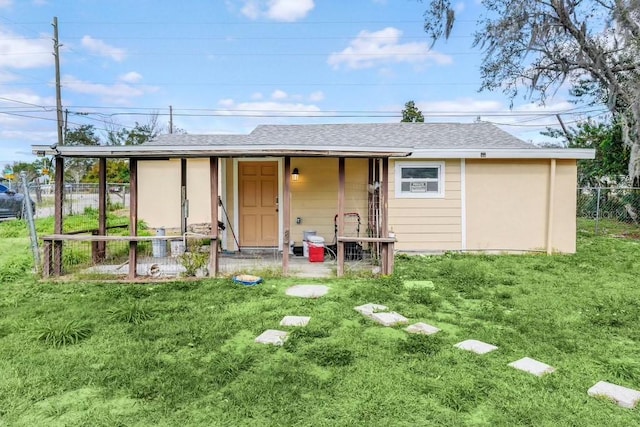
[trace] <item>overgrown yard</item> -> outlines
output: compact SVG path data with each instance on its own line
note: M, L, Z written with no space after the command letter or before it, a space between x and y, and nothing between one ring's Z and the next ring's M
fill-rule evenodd
M47 425L113 426L118 425L488 425L640 425L640 410L622 409L611 402L587 396L587 389L600 380L640 389L640 240L580 234L578 255L399 257L394 278L350 278L311 282L285 278L268 278L258 287L244 288L223 279L155 284L40 283L30 275L28 240L22 236L8 237L0 226L0 376L0 425L20 426ZM354 305L381 303L411 319L440 327L442 332L429 337L406 334L402 327L384 328L354 311ZM283 348L253 343L255 337L267 329L278 329L284 315L312 316L308 326L294 330ZM506 366L525 355L557 367L557 372L539 378ZM287 297L284 290L297 283L322 283L332 288L326 296L313 300ZM495 344L500 350L481 356L452 347L457 342L472 338Z

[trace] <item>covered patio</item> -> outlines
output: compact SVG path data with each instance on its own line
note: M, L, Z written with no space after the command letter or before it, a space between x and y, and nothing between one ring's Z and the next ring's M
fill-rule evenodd
M379 274L388 275L393 273L395 237L389 237L388 214L388 203L389 185L385 177L389 177L389 157L405 157L411 153L403 151L391 151L385 148L333 147L322 149L311 147L270 147L250 145L243 146L175 145L165 146L142 145L138 146L33 146L34 155L55 156L55 217L54 234L42 237L44 244L43 277L63 276L63 251L69 242L83 242L91 245L91 258L94 264L101 264L105 259L107 242L120 242L128 247L128 261L120 266L126 265L126 277L131 280L146 272L139 249L140 245L152 242L176 240L176 236L143 236L138 233L139 209L139 179L138 166L140 161L180 159L184 166L186 159L208 159L208 172L210 195L209 217L212 225L221 217L220 206L220 159L241 158L265 158L282 159L282 172L279 178L283 184L282 199L279 207L282 211L282 225L279 231L282 244L281 250L268 257L245 259L221 254L219 248L220 234L217 227L211 227L208 234L198 236L208 241L208 271L210 276L215 277L241 265L250 263L268 268L279 267L283 275L322 276L335 273L340 278L351 268L349 261L345 261L345 247L351 243L377 246L379 252ZM297 259L289 253L292 220L291 203L292 157L328 158L337 160L338 172L336 231L336 251L335 264L328 262L314 264L305 259ZM92 234L64 234L63 229L64 178L65 158L97 158L99 172L98 211L98 227ZM345 190L346 162L350 158L369 159L369 185L373 179L372 171L377 170L376 184L380 188L374 195L379 217L379 232L374 236L345 236ZM130 175L130 206L128 222L128 236L109 235L107 227L107 163L111 159L128 159ZM181 226L181 237L185 238L187 232L186 223Z

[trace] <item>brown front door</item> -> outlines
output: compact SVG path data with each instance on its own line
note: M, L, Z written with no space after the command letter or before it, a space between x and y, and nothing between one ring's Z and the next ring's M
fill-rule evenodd
M239 183L239 189L240 245L244 247L274 247L278 245L278 162L257 162L242 161L238 163Z

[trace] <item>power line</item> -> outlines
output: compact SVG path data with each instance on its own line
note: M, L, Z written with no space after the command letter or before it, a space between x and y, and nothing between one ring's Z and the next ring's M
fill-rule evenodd
M0 97L0 100L21 104L38 107L43 109L47 111L47 107L40 105L26 102L18 100L2 97Z

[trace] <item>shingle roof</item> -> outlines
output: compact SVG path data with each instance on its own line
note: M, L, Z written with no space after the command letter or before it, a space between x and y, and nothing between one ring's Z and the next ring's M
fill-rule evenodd
M248 135L194 135L184 134L160 135L145 145L220 146L246 145L266 147L289 147L296 146L312 148L351 147L356 149L379 148L419 150L424 149L538 149L535 145L523 141L489 123L479 122L477 123L395 123L349 124L293 125L260 125Z
M246 139L248 135L234 134L160 134L157 137L143 145L164 146L217 146L240 145L246 145Z

